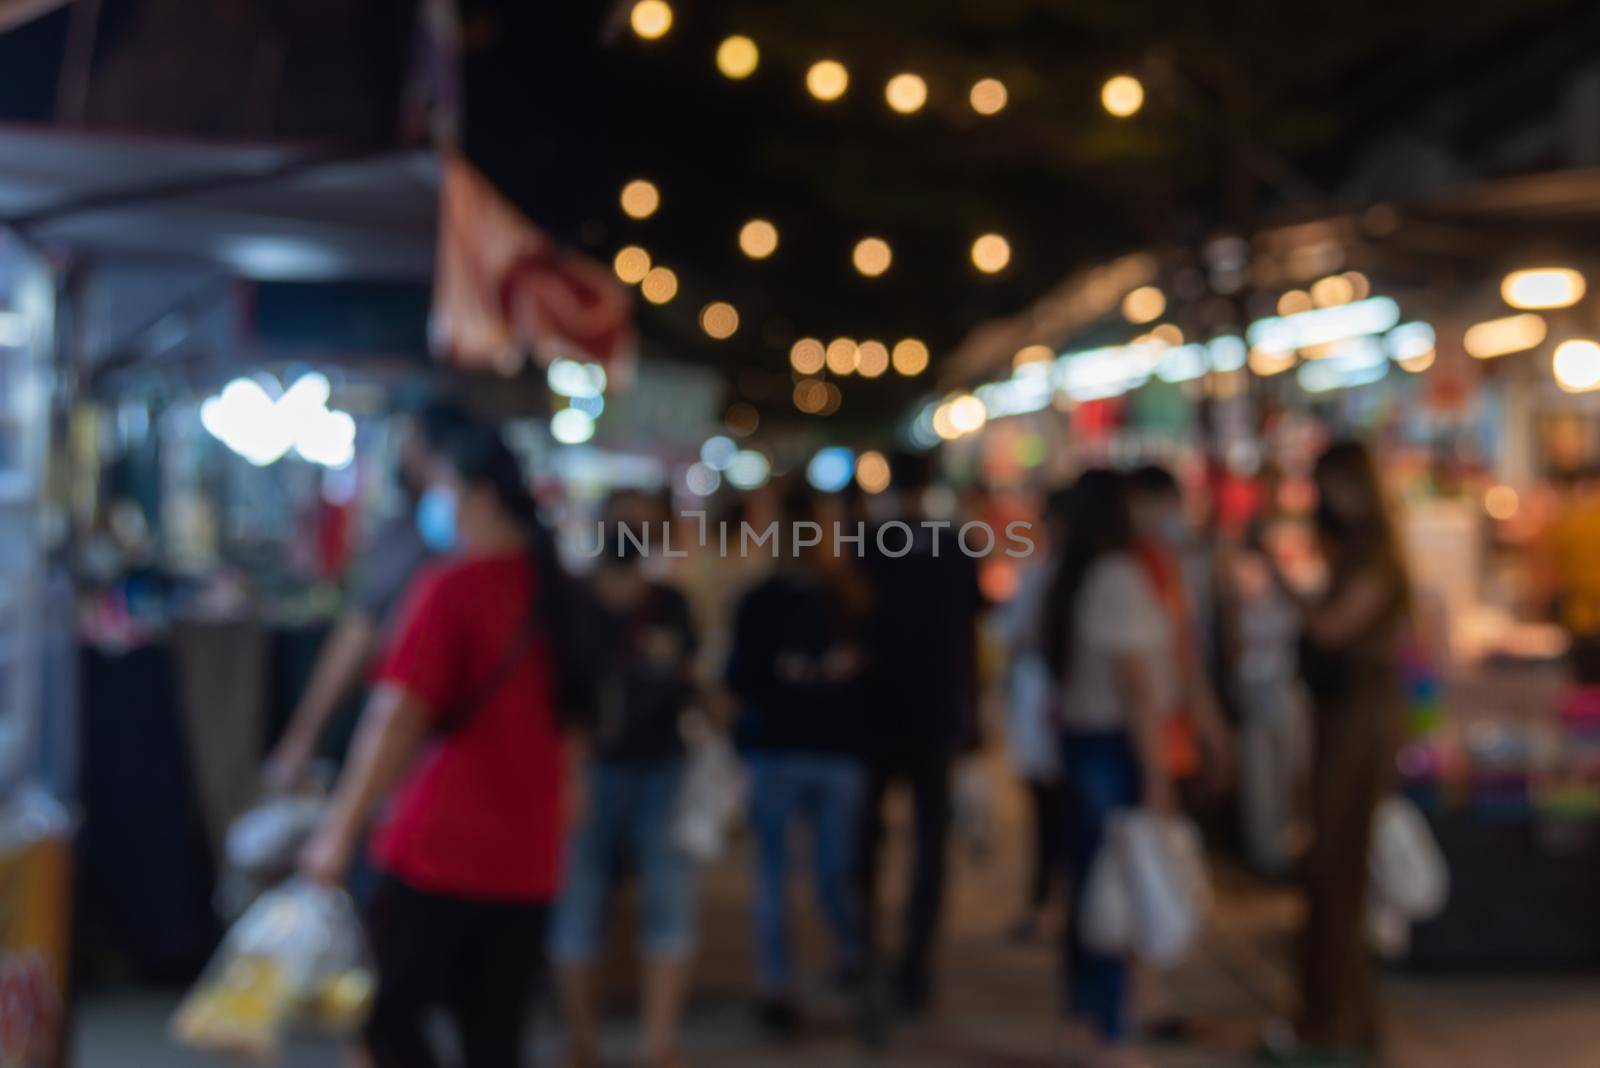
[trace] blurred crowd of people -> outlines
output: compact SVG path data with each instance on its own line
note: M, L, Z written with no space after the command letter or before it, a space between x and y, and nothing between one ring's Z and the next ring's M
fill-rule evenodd
M1271 505L1237 538L1196 523L1179 481L1165 468L1089 469L1049 497L1009 600L990 607L981 592L979 565L927 511L937 494L929 457L895 456L889 505L782 485L772 497L778 541L754 554L701 555L670 575L648 551L650 528L672 521L664 499L624 491L605 505L598 555L574 578L537 511L515 457L495 430L442 407L419 415L398 473L415 510L372 539L355 592L265 773L274 790L302 783L316 754L335 751L341 768L324 825L301 857L302 874L328 885L347 885L364 905L380 984L359 1055L378 1068L438 1064L425 1021L437 1009L451 1014L468 1068L521 1064L532 991L546 960L554 963L573 1068L599 1063L600 964L620 883L636 881L645 1064L683 1065L678 1036L696 947L697 863L671 827L690 770L692 738L725 731L747 772L756 1011L775 1038L805 1025L789 917L800 825L810 846L803 861L831 942L830 984L857 1006L863 1041L884 1042L889 1020L933 1006L957 763L982 745L980 646L987 607L1006 651L1004 743L1029 796L1034 856L1012 938L1039 938L1080 894L1113 812L1133 807L1218 824L1218 797L1237 786L1236 835L1255 868L1282 877L1299 858L1308 891L1301 1015L1263 1048L1280 1061L1358 1055L1378 1042L1375 985L1362 927L1371 814L1389 787L1401 722L1398 654L1408 609L1408 581L1371 457L1358 443L1334 444L1317 462L1315 523L1324 575L1313 592L1283 577L1271 548ZM1061 926L1065 1055L1105 1067L1140 1064L1129 961L1091 951L1069 906ZM909 869L897 928L877 916L886 794L902 784L911 798ZM849 552L796 533L811 524L873 525L892 515L913 534L901 552L868 535ZM1308 767L1310 846L1301 854L1289 813ZM346 695L366 689L349 748L331 744Z

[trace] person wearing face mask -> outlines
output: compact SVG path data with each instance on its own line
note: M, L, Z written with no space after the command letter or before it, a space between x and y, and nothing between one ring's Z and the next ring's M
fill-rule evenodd
M1390 786L1403 727L1404 695L1398 653L1409 614L1411 583L1370 452L1360 442L1344 441L1332 445L1318 458L1313 471L1318 498L1314 523L1328 575L1324 590L1309 597L1294 589L1274 567L1272 573L1297 609L1301 627L1300 669L1313 703L1311 818L1313 837L1304 865L1308 907L1304 927L1302 973L1303 1013L1294 1028L1277 1027L1263 1052L1276 1063L1301 1064L1358 1063L1376 1047L1379 1038L1376 969L1365 935L1368 860L1374 811Z
M1224 786L1231 772L1232 742L1209 672L1210 632L1203 622L1208 613L1196 609L1207 598L1206 564L1195 560L1196 554L1178 482L1168 470L1158 465L1148 465L1132 470L1126 478L1135 538L1135 553L1168 616L1173 642L1173 659L1178 675L1177 707L1167 711L1164 746L1169 773L1176 782L1187 782L1201 775L1214 790Z
M685 754L681 722L694 696L692 673L697 641L687 600L677 588L650 579L642 570L646 553L660 550L664 517L656 501L638 493L617 493L607 505L597 565L588 582L596 612L594 657L602 677L588 775L589 806L568 842L568 882L553 917L551 952L560 968L571 1068L589 1068L599 1063L598 1022L602 957L609 905L626 874L635 873L640 883L640 938L644 954L643 1009L645 1064L650 1068L679 1067L678 1030L695 936L695 861L673 842L670 823L684 774Z
M426 530L450 552L418 575L410 588L323 825L301 855L300 874L325 886L341 883L369 821L383 808L369 851L382 879L365 911L378 980L375 1002L362 1037L375 1068L431 1068L439 1063L425 1027L430 1009L451 1013L466 1068L508 1068L521 1062L531 989L544 954L547 913L561 886L564 831L579 798L567 768L581 756L584 717L592 709L593 683L575 639L583 634L584 598L559 564L552 537L539 521L516 457L493 429L467 424L430 443L434 460Z
M464 412L435 402L413 415L398 450L396 477L404 507L364 544L348 606L320 648L313 670L285 728L263 765L262 780L269 791L290 791L303 783L319 750L341 764L355 725L356 709L351 709L350 696L357 690L392 631L400 601L412 578L435 554L449 547L439 539L437 515L422 523L429 469L429 441L436 441L467 421Z

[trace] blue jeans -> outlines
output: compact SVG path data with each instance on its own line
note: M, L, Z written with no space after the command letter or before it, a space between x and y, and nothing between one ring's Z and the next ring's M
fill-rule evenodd
M839 965L858 966L865 958L863 911L856 892L855 866L864 774L861 762L846 756L798 751L758 750L748 755L751 784L751 819L757 844L755 914L760 986L767 993L782 993L794 987L794 976L788 936L788 896L791 866L791 830L801 820L810 824L813 878L821 911L833 935Z
M1068 872L1073 904L1069 914L1064 947L1068 987L1066 1009L1069 1017L1091 1025L1113 1043L1125 1037L1127 1030L1128 968L1126 959L1100 955L1083 947L1079 926L1083 891L1090 865L1102 845L1111 812L1138 804L1141 774L1130 737L1125 730L1065 733L1062 740L1062 766L1067 808L1065 830Z
M636 872L641 884L641 944L644 954L656 958L683 957L692 951L695 940L696 902L696 866L694 860L671 842L670 824L683 774L683 762L677 760L639 765L597 762L589 768L590 788L589 809L584 823L574 830L568 842L566 884L554 911L549 949L556 962L569 965L590 963L603 951L607 913L613 892L626 874Z

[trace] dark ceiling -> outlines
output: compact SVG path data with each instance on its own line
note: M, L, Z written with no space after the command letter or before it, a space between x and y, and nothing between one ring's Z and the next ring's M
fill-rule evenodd
M1027 306L1073 270L1134 248L1194 249L1206 236L1426 191L1443 182L1597 161L1550 157L1528 130L1560 126L1571 72L1593 64L1600 38L1600 5L1576 0L1197 0L1188 4L1153 0L672 0L676 21L664 39L643 42L626 29L630 3L463 0L465 151L535 221L608 260L621 245L638 242L681 277L679 297L664 307L639 305L647 351L722 367L732 390L791 418L787 350L797 335L926 339L937 362L977 325ZM417 134L401 124L404 73L413 54L409 3L383 0L99 0L91 77L77 109L71 107L71 6L0 37L0 117L199 136L386 148ZM926 382L849 381L838 420L870 422L900 412ZM1097 103L1101 81L1119 70L1138 74L1149 91L1145 109L1127 121L1110 118ZM717 43L732 32L751 36L761 47L760 68L745 82L721 78L713 61ZM849 66L851 86L841 101L822 105L803 90L805 67L828 56ZM756 215L774 220L782 237L777 255L760 264L741 257L734 242L741 222ZM902 70L925 77L929 105L911 117L893 114L882 97L886 78ZM664 201L655 217L636 223L617 210L620 186L635 176L655 181ZM891 242L895 263L883 278L863 279L849 266L852 244L870 234ZM988 230L1008 237L1012 264L997 276L980 275L968 260L971 239ZM713 342L696 326L699 307L716 298L734 303L743 322L733 339ZM1004 80L1011 102L999 116L980 118L965 104L968 85L986 75ZM1407 174L1410 159L1445 161L1444 178Z
M819 0L675 0L672 31L648 42L627 31L627 1L602 12L580 5L465 0L467 151L540 221L608 259L622 244L640 243L682 278L680 295L663 309L640 304L645 336L657 352L723 365L737 387L787 409L787 349L795 336L923 337L939 358L982 320L1014 312L1078 267L1134 247L1191 247L1224 225L1247 231L1271 217L1326 210L1353 195L1344 185L1353 155L1388 129L1426 122L1441 98L1468 93L1589 9L1554 0L1284 2L1280 1L1059 3L1025 0L826 2ZM889 377L848 383L841 420L893 411L922 385ZM1149 89L1146 107L1129 121L1110 118L1097 102L1102 79L1121 70L1137 74ZM761 48L760 68L745 82L722 78L713 62L717 43L731 32L751 36ZM804 91L805 67L825 56L845 62L852 80L842 100L820 104ZM889 110L882 87L899 70L921 73L929 87L929 105L910 117ZM782 237L777 255L757 264L735 246L739 224L756 215L774 220ZM996 277L979 274L968 259L970 241L985 230L1005 234L1014 250L1010 267ZM880 234L894 248L894 266L878 279L861 278L849 265L855 240ZM697 329L697 309L714 298L734 302L743 320L735 338L712 342ZM662 209L639 223L617 209L619 187L638 176L660 186ZM985 75L1005 81L1011 103L998 117L980 118L965 104L968 86ZM1536 109L1555 87L1533 74L1476 107ZM1595 20L1585 17L1584 56L1593 55Z

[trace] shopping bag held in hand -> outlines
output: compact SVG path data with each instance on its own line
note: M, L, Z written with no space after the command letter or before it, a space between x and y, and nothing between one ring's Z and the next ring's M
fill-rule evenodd
M1086 883L1082 935L1086 947L1107 955L1135 954L1159 966L1175 963L1187 952L1197 936L1210 903L1210 891L1199 834L1187 820L1155 816L1137 809L1113 813L1100 853L1095 857Z
M1380 803L1374 817L1370 857L1371 882L1374 899L1385 908L1414 923L1434 918L1442 911L1448 898L1449 881L1447 864L1424 815L1413 803L1399 795L1391 795Z
M261 895L231 928L199 980L176 1011L170 1029L181 1045L268 1060L276 1055L287 1027L296 1019L307 1018L335 1032L348 1033L359 1027L370 1005L375 984L359 920L347 893L295 878Z
M744 770L732 745L724 734L697 718L684 724L685 741L689 756L669 830L673 845L696 860L709 863L722 855L737 816L743 809L746 787Z

